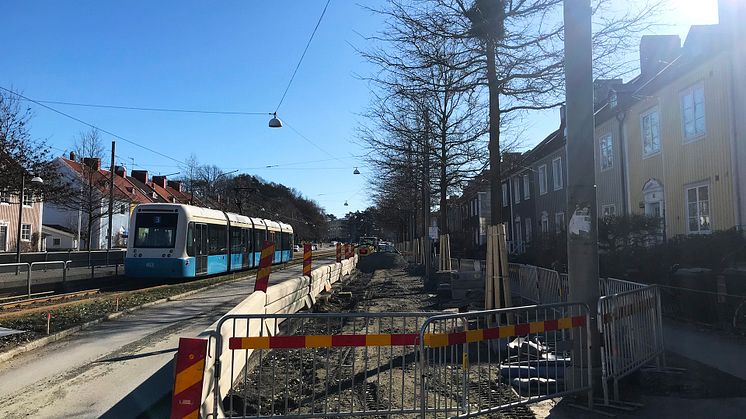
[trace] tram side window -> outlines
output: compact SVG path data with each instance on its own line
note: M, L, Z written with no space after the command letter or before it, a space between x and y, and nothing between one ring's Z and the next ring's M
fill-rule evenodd
M242 238L243 229L239 227L231 227L230 232L231 230L231 253L236 254L244 252L244 242Z
M226 226L220 225L209 224L208 227L209 251L209 255L227 254L227 237Z
M291 248L290 234L288 233L283 232L282 234L281 232L282 242L282 249L283 251L290 250Z
M188 225L187 235L186 242L186 251L188 256L193 256L195 255L194 246L194 224L195 223L191 222Z
M261 230L257 229L255 230L254 231L254 246L255 252L261 252L264 242L266 239L266 230L261 229Z
M275 232L274 235L275 251L279 251L282 249L281 234L280 232Z
M250 253L253 251L252 248L253 238L254 234L254 230L252 229L245 229L243 230L244 236L244 240L246 252Z

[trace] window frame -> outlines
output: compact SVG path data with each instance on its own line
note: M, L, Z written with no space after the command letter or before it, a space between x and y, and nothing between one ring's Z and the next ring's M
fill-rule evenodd
M28 193L24 193L23 198L23 203L22 201L23 206L29 208L33 207L33 193L29 192Z
M30 242L33 233L32 228L32 224L28 223L22 223L21 226L21 241L24 242ZM27 226L28 233L28 237L24 238L25 234L24 233L24 229L25 231Z
M526 243L530 243L532 239L532 222L531 218L526 218L525 221L525 231L524 233L525 237L525 241Z
M564 185L563 178L562 161L562 157L560 156L552 159L553 190L556 191L563 189ZM555 162L560 162L557 166L559 169L559 176L556 176L555 169Z
M549 233L549 224L548 213L544 210L541 215L540 222L540 229L542 234L546 234Z
M539 195L544 195L548 193L548 183L547 170L547 166L548 165L544 164L539 166L538 170L539 176Z
M524 173L522 177L523 189L523 197L524 201L529 199L531 198L530 187L530 178L528 173Z
M601 172L605 172L614 168L614 162L613 137L611 133L606 133L599 137L598 143L599 149L599 167ZM609 160L604 157L604 150L608 149L610 156ZM607 160L611 161L607 166L603 166ZM605 146L607 143L608 147Z
M649 108L640 114L640 122L641 144L641 150L643 159L657 155L661 153L662 146L661 142L660 127L660 114L659 107L660 106L656 105L650 108ZM657 123L655 127L657 132L658 138L658 145L657 149L650 152L646 153L645 148L645 127L644 122L645 118L650 118L653 114L657 114ZM651 139L652 137L652 123L651 125Z
M616 216L616 205L614 204L605 204L607 205L602 205L602 216L605 217L609 217ZM611 214L606 214L606 209L611 209L613 210Z
M6 190L0 190L0 205L10 205L10 192Z
M555 226L556 230L555 233L559 234L566 231L566 224L565 213L563 212L556 212L555 215ZM559 221L561 217L561 224Z
M502 206L506 208L509 204L508 195L509 197L508 191L508 187L507 183L503 182L502 185Z
M517 175L512 178L513 190L513 197L515 204L520 203L521 199L520 184L520 180Z
M695 142L705 137L707 133L707 126L706 117L707 113L706 100L703 82L700 81L688 87L680 92L679 99L679 105L682 135L682 143L686 144L688 143ZM693 115L694 133L692 136L688 136L686 130L686 123L684 106L685 104L685 98L690 95L692 96ZM701 132L697 132L697 110L695 98L695 92L701 89L702 93L702 110L703 128Z
M684 203L686 214L686 219L685 221L687 234L694 235L711 234L713 231L713 222L712 191L710 183L706 181L685 185L684 188ZM689 209L690 201L689 203L688 195L690 190L696 190L696 197L697 213L695 217L699 220L700 216L700 203L705 202L700 199L700 188L707 188L707 198L709 229L705 230L699 229L696 231L692 231L689 223L691 216ZM700 225L698 221L698 227Z

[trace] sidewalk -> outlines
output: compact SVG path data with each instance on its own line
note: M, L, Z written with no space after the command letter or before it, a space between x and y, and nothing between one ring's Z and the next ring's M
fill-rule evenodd
M698 325L684 323L664 318L664 337L665 347L669 351L709 366L739 378L746 380L746 363L743 358L746 353L746 338L727 334Z

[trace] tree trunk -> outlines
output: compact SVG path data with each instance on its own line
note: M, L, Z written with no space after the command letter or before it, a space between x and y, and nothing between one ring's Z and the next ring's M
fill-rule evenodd
M489 93L489 143L490 177L490 221L491 225L499 225L502 221L502 216L501 209L502 207L500 163L501 158L500 153L500 127L499 88L495 65L495 43L492 39L487 42L487 73Z
M448 185L447 172L447 146L446 148L447 134L444 126L441 131L440 164L440 223L440 235L448 234L447 200L447 189Z

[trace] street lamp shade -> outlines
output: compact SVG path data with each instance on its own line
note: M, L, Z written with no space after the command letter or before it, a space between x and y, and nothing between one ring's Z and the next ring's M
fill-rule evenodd
M270 119L269 123L269 127L272 128L281 128L282 126L282 121L278 118L277 117L276 113L277 112L273 113L273 118Z
M38 176L34 176L31 180L32 183L37 184L43 184L43 179Z
M354 175L359 175L360 173L360 172L356 166L353 172Z

